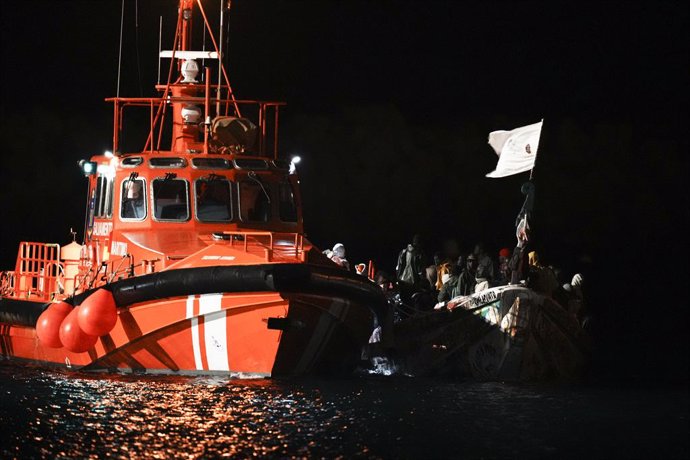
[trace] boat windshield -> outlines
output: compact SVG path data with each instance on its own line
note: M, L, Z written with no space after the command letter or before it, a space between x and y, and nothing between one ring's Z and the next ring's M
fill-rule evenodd
M229 222L232 218L232 200L231 185L230 181L225 178L213 175L207 178L200 178L195 181L196 211L196 216L199 221L206 222Z
M297 222L297 208L295 200L295 195L292 186L289 181L285 181L280 184L278 189L279 195L279 210L280 220L284 222Z
M257 177L251 177L247 180L243 180L238 183L240 214L241 220L247 222L268 222L271 218L271 190L269 185L263 182Z
M179 179L163 178L165 179L155 179L153 182L153 191L154 219L161 221L185 221L189 219L189 210L187 186L187 180Z

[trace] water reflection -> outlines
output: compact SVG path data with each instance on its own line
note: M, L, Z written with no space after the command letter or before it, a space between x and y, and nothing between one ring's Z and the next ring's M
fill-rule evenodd
M116 457L154 457L159 458L184 457L308 456L316 452L328 452L319 444L323 438L333 440L356 423L353 414L347 406L323 399L318 388L299 387L270 380L237 380L215 377L180 377L103 375L69 376L43 371L31 375L15 374L14 388L6 393L12 393L20 389L19 405L22 412L18 421L23 427L11 433L9 445L16 448L3 453L25 457L37 452L41 456L95 457L106 451ZM353 454L366 452L366 446L354 447Z
M625 392L617 388L609 390L416 379L373 376L334 380L242 380L220 377L191 377L73 374L0 366L0 458L221 458L225 457L332 458L530 458L539 457L578 458L591 456L591 448L597 442L599 457L687 457L687 441L680 443L688 429L688 392L667 393Z

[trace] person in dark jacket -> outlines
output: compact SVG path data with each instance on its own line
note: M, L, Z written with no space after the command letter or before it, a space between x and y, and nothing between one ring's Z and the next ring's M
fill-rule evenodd
M421 246L421 239L420 235L414 235L412 243L407 245L407 247L400 252L396 267L396 273L398 281L405 284L409 287L418 286L420 279L424 276L424 272L426 267L425 262L425 256Z
M472 253L467 256L465 268L460 275L458 280L458 284L454 293L454 296L462 295L465 296L473 294L475 290L478 261L476 256Z

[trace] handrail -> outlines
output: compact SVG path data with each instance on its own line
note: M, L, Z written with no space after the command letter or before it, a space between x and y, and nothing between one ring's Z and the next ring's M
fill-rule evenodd
M238 240L243 243L242 247L243 251L249 253L250 243L249 238L253 237L255 243L260 246L264 246L266 250L265 256L268 261L272 261L275 252L283 256L304 259L304 237L299 233L287 232L283 233L279 232L261 231L223 231L222 234L228 236L227 240L230 246L235 247ZM278 245L275 240L288 241L289 245ZM282 235L292 238L291 242L285 238L275 238ZM269 240L267 243L262 243L261 238Z

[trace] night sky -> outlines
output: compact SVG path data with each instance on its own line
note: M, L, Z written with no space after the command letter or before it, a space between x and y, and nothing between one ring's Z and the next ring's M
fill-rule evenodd
M688 225L688 7L686 2L552 2L272 1L236 0L232 2L228 59L231 83L238 98L286 100L280 144L284 157L299 153L306 232L321 248L344 242L351 263L373 260L390 271L398 252L416 232L422 234L428 253L440 249L445 238L456 238L465 253L482 240L492 253L514 245L514 221L522 203L520 185L528 174L501 179L483 177L495 167L496 155L487 144L488 133L545 120L535 173L536 199L534 242L545 260L568 271L583 270L590 284L592 308L597 312L599 340L609 351L609 361L623 359L630 374L688 376L687 297L677 297L687 283ZM2 9L0 33L4 70L0 111L2 142L0 189L3 221L0 267L11 270L20 240L70 242L69 227L82 230L86 187L76 162L112 147L111 106L102 100L116 93L121 1L111 1L23 1ZM134 0L125 1L121 96L150 96L156 79L159 15L164 15L164 50L171 47L176 2L140 0L137 26ZM204 1L211 16L217 15L217 2Z

